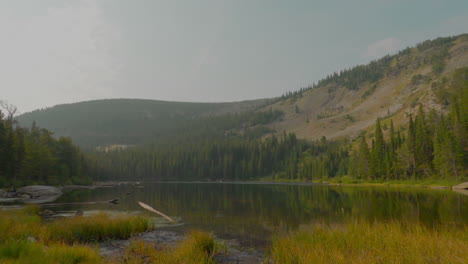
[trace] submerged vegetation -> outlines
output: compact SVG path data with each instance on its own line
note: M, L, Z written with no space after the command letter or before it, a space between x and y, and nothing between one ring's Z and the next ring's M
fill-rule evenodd
M465 225L460 227L450 226L427 227L414 223L386 222L373 223L363 222L348 222L344 224L330 225L317 224L285 236L274 239L270 252L270 260L274 263L288 264L325 263L335 264L342 263L440 263L460 264L468 262L468 229Z

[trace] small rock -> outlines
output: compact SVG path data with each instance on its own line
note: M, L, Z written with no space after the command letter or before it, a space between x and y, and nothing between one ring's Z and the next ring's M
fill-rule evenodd
M57 188L52 186L35 185L33 186L28 186L17 189L17 193L22 195L25 194L29 195L31 198L24 201L26 203L41 203L50 202L55 200L62 195L62 191L61 190Z
M115 198L117 199L110 200L109 203L116 204L118 204L120 199L119 198Z
M53 211L49 210L45 210L41 212L40 215L47 217L53 216L55 213Z
M28 194L23 194L19 197L22 199L29 199L32 197Z
M33 186L29 186L23 187L18 189L17 192L23 194L28 194L34 197L38 196L39 197L48 196L61 195L62 191L58 188L52 186L34 185Z
M7 192L5 196L5 198L17 198L18 196L19 195L15 192Z

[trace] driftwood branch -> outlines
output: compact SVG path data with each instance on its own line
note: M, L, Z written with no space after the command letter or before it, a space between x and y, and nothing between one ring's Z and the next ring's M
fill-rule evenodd
M156 210L150 206L144 203L139 201L140 202L138 202L140 206L147 210L155 213L161 216L174 223L176 222L173 219L166 215L161 212L160 212Z

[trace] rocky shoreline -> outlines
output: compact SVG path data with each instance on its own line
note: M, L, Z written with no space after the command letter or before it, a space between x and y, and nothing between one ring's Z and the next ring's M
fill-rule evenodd
M8 202L14 202L18 201L26 203L41 203L50 202L55 200L60 197L63 193L61 189L52 186L38 185L31 185L33 186L28 186L20 188L16 190L7 191L3 190L0 190L0 200Z
M112 262L112 260L117 260L122 256L124 251L130 244L132 240L141 240L152 245L157 248L172 248L184 240L185 236L178 232L166 230L155 230L135 235L135 236L130 239L122 240L113 240L101 242L98 246L100 255ZM241 247L240 243L236 240L227 240L217 239L217 241L225 245L227 249L226 253L215 256L216 263L223 264L254 264L261 263L264 259L264 252L257 249L246 249Z

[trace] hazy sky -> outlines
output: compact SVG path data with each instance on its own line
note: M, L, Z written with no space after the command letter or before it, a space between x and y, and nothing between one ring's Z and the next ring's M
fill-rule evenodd
M294 0L189 0L185 1L171 0L0 0L0 98L18 106L21 112L58 104L94 99L111 98L141 98L184 101L229 101L278 96L289 90L294 90L318 80L329 73L374 59L429 38L468 32L468 0L330 0L324 1Z

